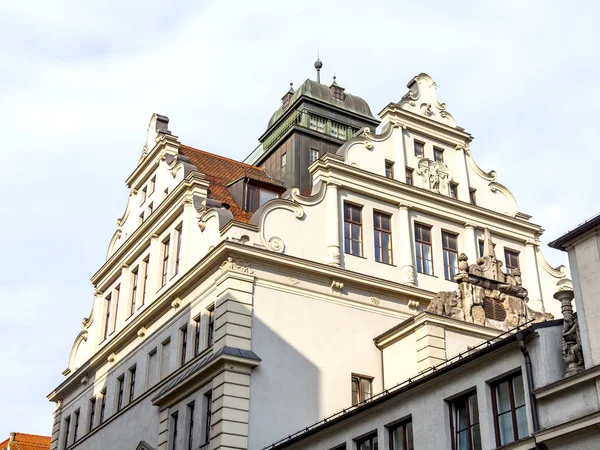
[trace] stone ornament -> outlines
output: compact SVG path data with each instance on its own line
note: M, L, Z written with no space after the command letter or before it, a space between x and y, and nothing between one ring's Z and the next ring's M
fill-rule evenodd
M573 312L572 302L574 295L571 281L567 279L562 279L557 283L558 291L554 294L554 298L561 302L561 310L564 319L562 333L562 356L566 365L564 377L571 376L584 370L584 364L580 333L577 318L577 314Z
M418 163L417 173L421 178L421 187L445 195L449 195L449 188L448 190L450 176L450 172L446 164L440 161L433 161L427 158L421 158Z
M332 280L331 286L331 290L332 294L334 294L341 295L343 287L344 287L344 283L340 281L334 280Z
M222 273L229 271L234 271L244 273L251 275L254 274L254 271L250 269L250 262L240 259L233 259L232 257L228 257L220 266L219 268Z
M380 304L380 300L377 297L373 296L371 297L370 298L370 302L374 305L376 306Z

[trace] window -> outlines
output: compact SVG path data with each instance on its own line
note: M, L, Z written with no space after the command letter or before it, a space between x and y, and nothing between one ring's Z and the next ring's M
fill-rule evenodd
M310 162L314 162L314 161L318 160L319 156L319 151L314 149L311 149L310 152Z
M469 194L470 202L471 204L476 205L476 189L469 189Z
M117 403L116 408L117 412L121 410L123 406L124 392L124 375L121 375L117 380Z
M141 190L140 197L140 205L143 205L144 201L145 202L147 194L147 187L145 187Z
M93 429L95 421L96 397L92 397L90 401L89 423L89 427L88 430L90 431Z
M80 417L80 409L77 409L74 413L74 423L73 438L73 442L76 442L78 438L79 421Z
M415 224L415 238L417 262L417 272L429 275L433 275L433 269L431 231L431 227L419 224Z
M111 306L111 295L108 295L105 299L105 313L104 334L104 339L108 338L110 326Z
M166 340L161 344L160 363L160 379L164 378L168 375L169 371L169 356L170 342L170 338Z
M405 171L406 184L411 185L413 185L413 169L407 168Z
M171 430L171 444L170 449L172 450L176 450L177 440L178 417L178 413L176 410L175 412L171 414L171 422L170 426Z
M182 225L178 225L180 226L175 229L176 237L176 247L175 264L175 268L174 272L175 276L178 272L179 274L180 260L181 252L182 232Z
M339 130L339 126L337 123L333 122L332 121L330 132L331 136L336 137L338 137Z
M143 285L141 301L139 307L143 306L145 302L147 292L148 280L149 264L149 260L150 256L148 255L143 261L144 276L143 281Z
M69 444L69 440L70 426L71 418L69 415L65 420L64 422L65 432L64 436L63 449L66 449Z
M336 99L340 100L344 100L344 90L341 88L333 86L333 97Z
M287 161L287 153L283 152L281 156L281 166L282 168L286 167Z
M477 397L476 393L472 392L453 401L450 405L450 422L452 438L452 450L481 450L482 448L479 423Z
M363 376L356 375L352 375L351 379L352 389L352 404L355 405L368 400L372 397L372 378Z
M386 264L392 264L391 226L391 216L384 213L374 212L374 234L375 258L377 262L382 262Z
M458 198L457 193L457 185L458 184L450 182L452 183L449 183L449 196L454 199L456 199Z
M180 329L181 340L180 345L180 366L184 365L186 361L187 345L187 325Z
M121 285L119 285L117 286L116 286L113 293L114 301L114 312L112 326L111 332L114 332L116 329L118 312L119 310L120 286Z
M193 450L193 436L194 418L195 402L192 402L187 405L188 422L187 437L187 450Z
M434 148L434 160L437 161L442 162L444 161L443 156L443 151L442 149Z
M385 176L388 178L394 178L394 173L393 169L394 163L389 161L385 161Z
M150 202L148 206L148 216L150 216L152 214L153 210L153 202Z
M148 195L149 196L153 194L155 190L156 178L156 176L153 176L150 180L149 184L149 188Z
M204 444L208 444L210 441L211 416L212 404L212 391L208 391L208 392L204 394L205 405L205 409L204 432Z
M390 450L414 450L413 437L413 432L412 421L408 420L389 428L389 434Z
M170 246L170 240L168 237L162 244L163 250L162 264L161 285L161 289L166 284L168 276L168 265Z
M214 304L207 308L208 327L207 338L207 347L211 347L213 345L214 337Z
M414 153L416 157L423 158L424 156L424 144L415 140L414 143Z
M505 249L504 251L507 270L512 273L514 270L519 268L519 252L514 251L509 249Z
M130 317L134 314L135 310L137 292L138 284L139 270L139 266L137 266L132 272L132 288L131 293L130 306L129 317Z
M158 357L157 356L157 349L155 348L148 353L148 359L146 379L146 389L152 386L156 383L158 370L157 361Z
M315 130L317 129L317 116L313 115L309 115L309 128Z
M496 440L498 447L528 436L528 432L525 403L525 398L522 375L519 373L511 376L492 385L492 399L494 415Z
M317 118L317 131L324 133L325 131L326 125L326 121L324 118L318 117Z
M101 424L104 422L106 405L106 388L100 392L100 399L101 401L100 406L100 410L99 423Z
M139 217L139 224L142 224L144 220L144 212L142 212Z
M442 241L444 264L444 275L446 280L453 280L458 271L458 235L446 232L442 232Z
M356 256L362 256L362 221L361 219L362 207L348 203L344 203L344 252Z
M378 442L377 435L376 433L371 435L364 438L362 438L356 441L357 443L357 450L378 450Z
M284 108L288 106L290 99L291 96L288 94L286 94L282 99L282 107Z
M346 125L338 124L338 138L342 140L346 140L347 138L348 133L348 129Z
M194 356L198 355L200 352L200 333L201 317L199 316L194 319Z
M136 366L133 366L133 367L129 369L129 398L128 400L130 404L134 399L135 393L136 371Z
M253 185L247 185L247 202L246 211L253 212L257 210L268 201L272 199L277 198L278 194L276 192Z

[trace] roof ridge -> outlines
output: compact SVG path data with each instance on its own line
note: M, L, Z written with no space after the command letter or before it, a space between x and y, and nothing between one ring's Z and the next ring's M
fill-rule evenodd
M184 144L179 144L182 146L180 147L185 147L186 149L199 152L215 157L225 160L230 161L249 168L256 170L258 170L266 174L263 169L263 168L256 166L244 163L245 162L240 161L220 155L192 147Z

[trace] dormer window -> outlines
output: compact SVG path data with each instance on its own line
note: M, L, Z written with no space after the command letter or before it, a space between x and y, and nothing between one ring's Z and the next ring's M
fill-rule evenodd
M268 201L272 199L277 198L278 193L263 187L251 184L247 184L247 188L246 211L250 212L254 212L257 210Z
M282 99L282 107L284 108L288 106L290 101L291 95L292 94L286 94Z
M336 99L343 101L344 99L344 89L339 87L334 86L333 89L333 97Z

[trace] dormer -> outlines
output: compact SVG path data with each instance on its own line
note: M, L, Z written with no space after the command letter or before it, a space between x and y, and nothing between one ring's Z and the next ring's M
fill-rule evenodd
M292 97L295 92L293 88L293 84L294 83L290 82L290 88L286 94L282 97L282 108L287 108L291 102Z
M336 76L333 77L333 82L330 86L331 94L333 98L333 99L338 100L343 102L345 99L344 88L337 84L336 80Z

